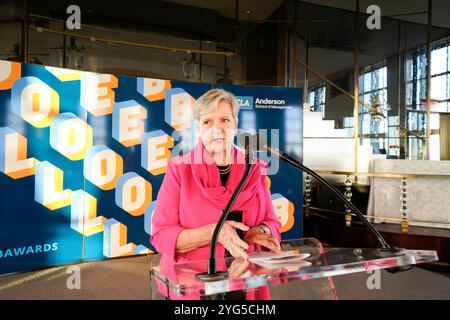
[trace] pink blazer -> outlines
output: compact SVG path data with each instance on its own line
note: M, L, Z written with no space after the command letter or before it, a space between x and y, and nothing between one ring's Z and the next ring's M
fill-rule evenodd
M152 217L151 236L151 244L164 256L174 256L178 235L184 228L195 228L212 223L217 223L230 197L243 175L245 168L245 163L239 163L238 158L244 155L241 151L235 148L234 162L225 188L221 186L220 175L215 165L193 164L189 160L194 151L182 156L170 159L167 167L166 174L157 196L157 201L154 213ZM260 224L268 226L273 236L280 240L280 231L281 225L274 213L271 196L264 173L265 164L259 160L253 165L252 174L243 189L252 184L255 190L248 196L244 192L238 198L231 210L243 210L243 223L250 227ZM217 251L218 256L222 256L224 252L223 246L219 244Z
M204 158L212 162L200 142L190 153L169 160L165 176L157 196L157 201L154 213L151 220L151 244L162 254L161 263L169 264L174 262L204 259L209 251L209 245L181 254L175 254L177 240L178 236L183 229L194 228L213 223L217 223L227 203L244 173L245 165L242 160L244 155L240 150L234 148L234 162L226 186L222 187L218 170L214 163L206 164L192 164L196 152L202 153ZM233 210L243 210L243 223L250 227L264 223L270 230L272 235L280 240L280 231L281 225L275 215L270 192L266 181L265 172L266 165L258 160L253 166L250 177L232 209ZM216 257L223 257L225 253L224 247L218 243Z

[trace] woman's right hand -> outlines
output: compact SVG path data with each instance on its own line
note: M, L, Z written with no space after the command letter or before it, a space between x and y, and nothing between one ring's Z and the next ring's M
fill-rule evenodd
M228 271L230 279L239 278L239 277L244 278L250 275L252 271L248 270L249 260L240 258L235 258L232 262L230 266L227 271Z
M243 231L248 231L249 227L239 222L228 220L224 222L218 238L218 242L222 244L225 248L225 249L229 251L232 256L236 258L242 258L247 259L248 255L247 251L250 246L240 238L237 233L235 229L239 229Z

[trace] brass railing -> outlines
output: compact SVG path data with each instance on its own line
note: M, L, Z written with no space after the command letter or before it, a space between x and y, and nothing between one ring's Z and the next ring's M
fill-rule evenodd
M58 30L58 29L42 27L29 22L25 19L28 22L27 29L39 32L56 34L64 36L68 36L73 38L77 38L93 42L100 42L108 44L123 45L167 51L175 53L185 53L189 54L194 53L231 57L236 55L236 52L223 50L207 50L196 48L198 41L192 40L187 40L183 38L177 38L185 42L189 41L193 45L189 48L177 47L159 44L154 41L152 42L142 42L117 39L117 34L131 35L135 36L142 35L149 35L143 33L127 31L113 28L101 27L95 25L83 24L83 33L72 31ZM56 22L65 25L66 21L64 20L54 18L35 14L28 14L28 17L32 19L40 19L47 22ZM108 32L115 35L110 37L100 37L95 34L98 32ZM158 37L162 39L166 39L166 36L159 36L155 33L152 37ZM215 44L224 44L222 43L214 42ZM213 43L212 41L208 41L208 43ZM176 37L170 37L174 39Z
M344 171L322 170L315 170L315 172L324 175L342 175L346 177L345 184L345 190L344 195L350 202L353 196L352 191L353 183L351 177L363 176L372 177L389 178L400 179L399 184L400 191L399 210L401 214L398 218L379 215L363 215L368 219L373 221L378 220L397 222L400 223L401 230L404 234L409 232L409 226L410 222L427 223L431 225L436 224L448 224L448 221L411 220L408 216L408 179L415 178L427 178L450 179L450 174L415 174L393 173L381 173L359 172ZM304 198L303 212L305 218L309 218L311 211L320 211L345 215L345 224L347 227L351 227L352 221L352 217L357 215L352 213L350 208L344 206L345 211L338 211L311 206L312 196L312 180L310 174L305 174L304 185Z

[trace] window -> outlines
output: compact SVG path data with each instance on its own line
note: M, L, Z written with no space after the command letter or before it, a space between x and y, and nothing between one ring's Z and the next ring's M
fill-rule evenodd
M430 93L431 105L430 110L436 112L450 112L450 43L447 41L434 46L431 51L431 82ZM426 111L427 88L426 79L427 64L426 57L426 48L420 48L410 54L410 57L407 61L406 78L406 99L407 109L412 110L419 110Z
M244 130L245 132L249 132L253 129L254 130L256 126L256 119L255 112L252 111L240 110L239 119L239 124L240 128ZM255 132L253 132L253 133L257 133Z
M432 130L432 134L430 137L430 159L439 159L439 151L437 145L439 141L439 123L435 120L439 118L437 112L450 112L450 39L446 39L436 42L431 49L430 101L431 99L430 111L432 112L430 122ZM427 122L426 117L427 89L427 73L426 47L421 47L410 53L406 63L406 91L407 125L408 129L425 138ZM424 149L426 145L423 140L410 136L408 140L408 159L421 159L425 151Z
M321 84L321 85L311 90L309 94L309 99L310 111L316 112L320 112L324 113L325 108L325 104L326 88L324 84Z
M302 125L302 113L300 108L293 108L289 109L286 109L284 114L285 118L284 120L285 124L285 143L286 152L293 154L298 158L300 158L302 152L301 148L302 128L298 127Z

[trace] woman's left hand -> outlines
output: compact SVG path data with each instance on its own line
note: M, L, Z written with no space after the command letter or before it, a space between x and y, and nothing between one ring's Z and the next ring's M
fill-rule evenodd
M262 231L261 228L256 226L249 229L246 233L244 237L244 241L249 245L253 244L257 244L262 246L268 248L277 253L281 253L281 247L279 241L274 237L273 236Z

